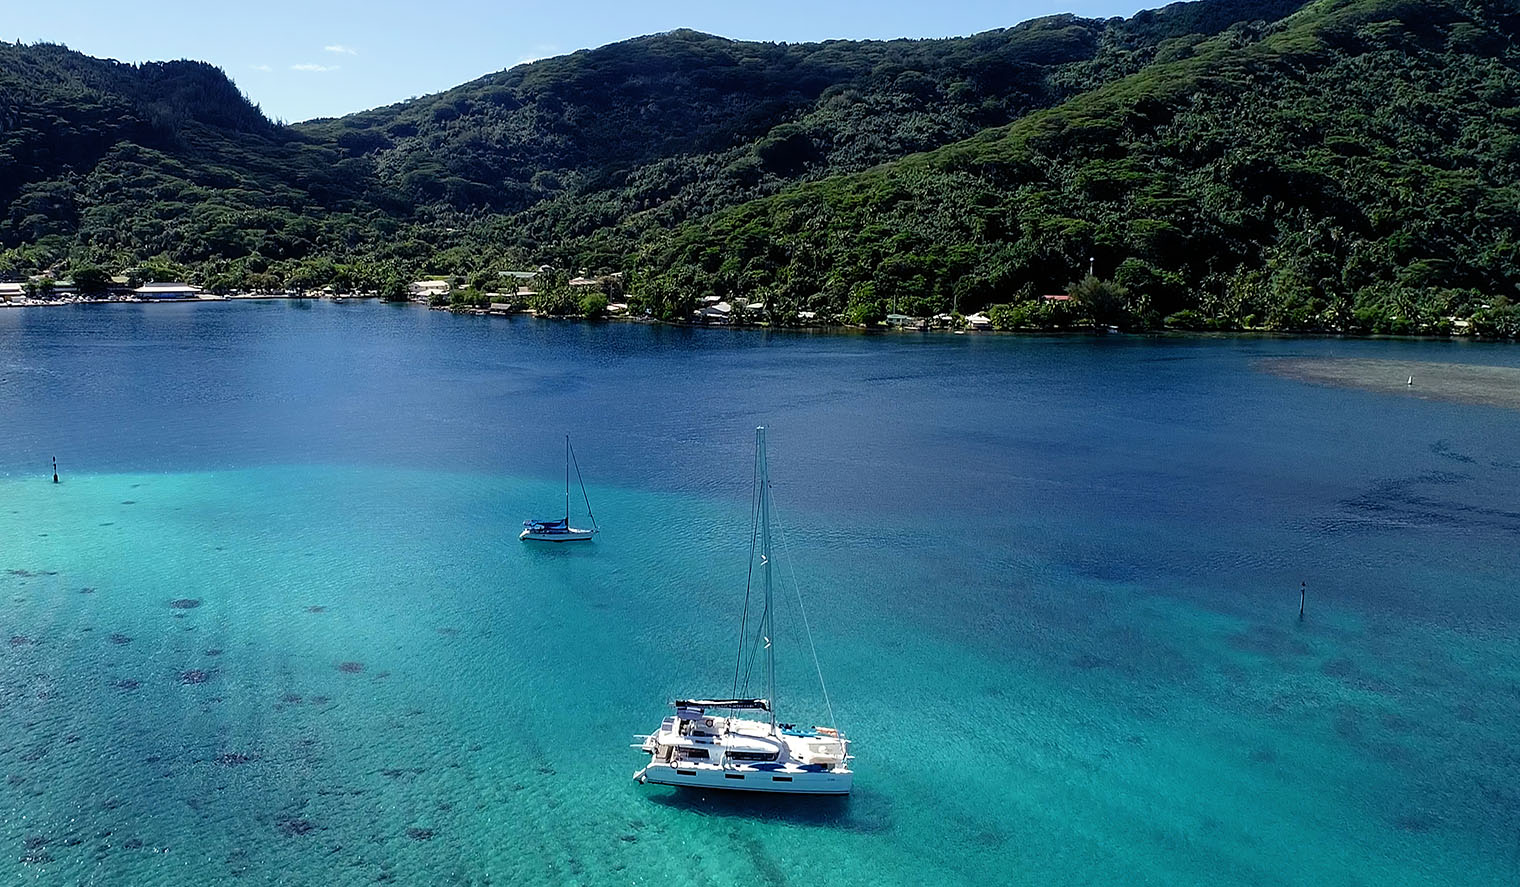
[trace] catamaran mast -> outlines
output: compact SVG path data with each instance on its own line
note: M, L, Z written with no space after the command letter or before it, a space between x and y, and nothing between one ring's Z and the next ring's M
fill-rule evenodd
M566 448L565 475L566 479L565 484L565 512L566 516L565 520L567 529L569 526L569 518L570 514L569 497L570 490L569 485L570 459L570 443L568 435L566 433Z
M774 612L772 600L771 539L769 528L770 514L769 486L764 431L764 425L757 428L757 451L759 463L761 539L761 558L764 593L764 635L767 658L767 693L770 704L771 722L774 731L777 721L777 706L774 662L775 658Z

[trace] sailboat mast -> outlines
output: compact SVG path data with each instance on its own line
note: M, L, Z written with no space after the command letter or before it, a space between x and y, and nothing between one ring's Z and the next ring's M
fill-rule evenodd
M570 512L569 499L570 490L569 485L570 459L570 441L567 433L566 438L565 483L565 502L566 526L568 529Z
M772 598L771 537L769 529L770 509L768 470L764 430L762 426L757 428L757 453L759 464L761 539L761 557L765 615L764 635L766 644L768 697L770 705L772 726L774 730L777 721L776 706L774 609Z

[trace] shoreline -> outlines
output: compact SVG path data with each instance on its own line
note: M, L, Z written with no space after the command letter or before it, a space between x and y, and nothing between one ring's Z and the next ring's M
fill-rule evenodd
M692 329L816 332L885 335L939 334L1044 337L1191 339L1257 339L1438 342L1502 345L1520 344L1520 340L1473 335L1401 334L1269 331L1265 330L1194 330L1172 329L1132 331L1117 331L1109 329L1022 329L1006 330L964 327L960 328L932 327L925 328L867 327L844 324L823 324L779 326L757 323L725 324L672 321L629 314L609 314L590 322L642 323ZM236 301L384 301L373 295L314 295L279 293L234 293L222 295L202 295L195 298L147 299L132 297L89 298L74 297L58 300L0 301L0 308L38 308L95 305L193 304ZM531 311L503 312L477 308L461 309L431 305L417 298L388 304L411 305L462 316L519 317L558 321L588 321L583 315L538 315Z
M248 294L202 295L194 298L146 299L135 297L110 297L102 298L74 297L52 300L26 299L19 301L0 301L0 308L36 308L107 304L191 304L207 302L270 300L315 300L322 297L286 294Z

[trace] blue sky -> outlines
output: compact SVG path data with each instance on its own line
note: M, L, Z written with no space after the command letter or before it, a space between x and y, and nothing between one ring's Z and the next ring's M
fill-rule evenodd
M740 39L800 42L834 38L862 39L966 35L1061 11L1096 17L1130 14L1163 3L1132 0L875 0L764 0L735 4L720 0L494 0L369 0L272 0L224 5L216 0L56 0L10 3L0 27L0 39L60 42L87 54L129 61L187 58L204 60L222 67L269 116L289 121L344 114L433 92L530 60L597 46L638 35L685 27Z

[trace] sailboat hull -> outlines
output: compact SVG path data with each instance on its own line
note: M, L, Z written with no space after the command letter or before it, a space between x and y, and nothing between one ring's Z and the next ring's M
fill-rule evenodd
M563 531L547 532L525 529L519 534L519 539L525 541L574 542L591 541L595 534L595 530L573 528Z
M842 796L851 793L853 775L851 771L835 772L792 772L760 770L746 767L724 768L708 765L692 767L678 766L658 762L651 764L635 776L639 782L679 787L736 792L759 792L781 794L829 795Z

